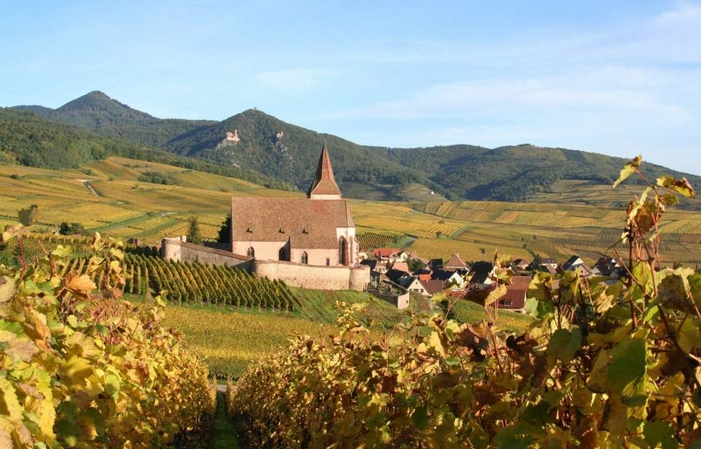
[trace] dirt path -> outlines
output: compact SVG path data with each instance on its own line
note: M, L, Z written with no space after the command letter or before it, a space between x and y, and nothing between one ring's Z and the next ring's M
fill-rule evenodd
M90 180L82 179L78 179L96 196L101 196L96 190L90 183Z

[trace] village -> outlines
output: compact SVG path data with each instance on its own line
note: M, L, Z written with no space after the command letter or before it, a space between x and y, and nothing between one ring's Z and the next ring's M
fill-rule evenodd
M305 198L257 198L233 197L231 213L231 243L219 248L188 243L185 237L167 238L162 241L160 251L163 259L190 262L199 262L237 267L260 277L281 280L291 286L321 290L354 290L370 292L401 309L409 307L412 294L430 298L442 292L452 299L463 299L478 302L501 284L506 289L494 305L501 309L524 313L528 287L535 273L544 272L554 275L575 271L584 277L606 276L614 280L624 275L621 264L612 257L601 256L591 268L576 254L561 264L552 257L535 257L531 262L523 259L466 262L455 252L447 261L437 258L429 259L407 249L389 247L362 248L357 238L355 225L348 206L335 179L328 151L325 144L321 151L314 179Z
M361 252L361 264L371 268L372 285L378 287L384 284L403 292L413 293L430 298L439 293L444 293L454 299L469 299L472 292L492 292L502 281L498 275L499 271L508 272L505 295L495 303L496 308L521 312L525 312L525 303L530 282L535 274L539 272L549 273L553 276L567 272L575 272L584 277L606 276L613 280L618 279L625 275L621 264L612 257L603 256L590 268L579 256L574 255L561 265L554 258L536 258L531 262L518 258L503 266L494 262L482 261L468 263L462 260L458 254L453 254L451 258L445 262L441 259L425 259L414 253L397 248L375 248L369 253ZM408 302L397 303L398 308L407 308Z

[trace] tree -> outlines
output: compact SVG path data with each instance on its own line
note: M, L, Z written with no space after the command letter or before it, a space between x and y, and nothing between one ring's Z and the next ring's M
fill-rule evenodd
M413 273L424 268L425 268L425 263L422 261L418 259L411 258L407 260L407 264L410 271Z
M217 242L222 243L231 243L231 222L232 216L230 212L222 223L220 228L218 232Z
M188 221L189 223L187 235L187 241L193 243L198 244L202 244L202 239L199 226L198 217L191 217Z
M32 205L28 208L19 210L18 212L18 216L20 223L24 226L30 226L36 222L39 218L38 213L38 205Z
M59 234L64 235L68 235L85 234L85 230L82 224L78 223L72 223L62 222L59 227Z

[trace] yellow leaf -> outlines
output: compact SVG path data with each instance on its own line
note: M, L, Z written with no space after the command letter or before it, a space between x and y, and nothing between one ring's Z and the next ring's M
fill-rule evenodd
M65 279L65 287L69 290L73 292L79 293L86 294L90 292L96 288L96 286L89 276L85 275L78 276L73 273L69 273Z
M62 368L62 373L66 380L77 385L85 385L84 381L94 373L94 367L92 367L89 361L83 358L73 355L65 363Z
M441 356L445 356L445 352L440 336L437 332L432 332L429 339L429 346L435 349Z

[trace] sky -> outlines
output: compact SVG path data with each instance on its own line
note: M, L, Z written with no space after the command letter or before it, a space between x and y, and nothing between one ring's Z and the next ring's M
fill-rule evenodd
M424 1L260 0L135 1L0 0L0 106L35 104L56 108L95 89L155 117L221 120L254 107L287 122L366 145L404 147L467 144L495 147L526 143L594 152L629 158L642 154L644 160L701 176L701 1L633 0Z

